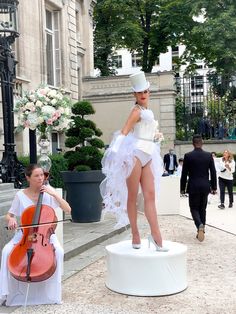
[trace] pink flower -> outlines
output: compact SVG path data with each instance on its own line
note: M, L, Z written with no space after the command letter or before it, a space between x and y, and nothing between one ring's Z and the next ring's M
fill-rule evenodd
M57 109L53 115L53 117L57 118L56 119L60 117L61 115L60 111L58 110Z
M53 123L53 119L49 119L46 121L48 125L52 125Z
M40 89L39 92L40 94L44 95L48 94L47 93L46 89Z

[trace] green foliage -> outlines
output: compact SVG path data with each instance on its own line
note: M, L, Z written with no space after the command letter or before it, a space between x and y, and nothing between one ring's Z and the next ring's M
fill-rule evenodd
M30 160L29 156L17 156L18 160L22 163L24 167L28 166L30 164Z
M68 166L67 161L62 154L53 154L49 156L52 162L52 165L50 171L50 183L53 187L58 188L64 188L64 184L61 175L61 171L65 171L68 170Z
M95 113L95 111L90 102L85 100L84 100L74 103L74 105L72 107L72 112L74 115L78 115L83 119L84 116L87 115L91 115Z
M75 170L78 171L89 171L92 169L88 166L84 165L79 165L75 167Z
M70 136L71 134L72 133L68 131L67 133L66 131L66 135L69 136L65 141L65 146L71 148L72 148L79 144L80 142L78 137L74 136Z
M90 145L91 145L93 146L101 149L104 148L104 144L102 140L97 138L93 138L89 140Z
M182 43L187 47L182 57L183 63L190 62L189 70L195 70L195 64L196 60L204 60L207 65L216 69L218 73L223 73L231 76L235 73L236 63L236 37L235 26L236 2L231 0L226 0L222 1L218 0L213 1L205 0L196 0L192 1L180 0L170 0L166 12L167 27L171 30L175 26L175 31L174 35L178 43ZM182 8L180 12L179 12L178 8Z
M66 147L73 148L75 149L67 152L64 155L68 163L68 168L71 170L83 171L90 170L96 170L101 169L101 161L103 154L100 150L104 148L104 144L102 140L98 138L102 135L101 130L97 128L94 122L85 118L86 115L90 115L96 113L90 102L86 101L79 101L73 105L72 110L73 114L72 119L73 121L70 127L66 132L67 138L65 142Z
M179 140L187 140L188 136L187 135L187 128L186 119L188 112L187 113L187 108L184 103L182 98L179 94L176 98L175 114L176 116L176 139Z

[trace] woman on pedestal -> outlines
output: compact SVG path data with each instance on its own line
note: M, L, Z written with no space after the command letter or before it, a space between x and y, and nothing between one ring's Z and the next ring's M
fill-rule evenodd
M153 112L148 108L150 91L149 90L150 84L146 80L144 72L141 71L130 76L135 99L135 103L127 120L122 130L116 133L102 160L103 172L106 176L100 187L104 205L104 213L111 212L115 214L117 219L117 227L124 226L130 223L132 235L132 247L138 250L141 246L141 240L137 224L137 209L136 204L139 187L141 184L144 200L145 214L151 229L151 234L148 238L150 247L150 241L154 244L157 251L168 251L162 245L162 239L157 217L155 201L155 192L159 188L160 178L163 172L163 164L160 155L160 142L162 135L158 130L158 123L154 118Z
M32 164L27 167L25 171L26 178L29 184L29 187L23 190L17 192L6 218L9 230L16 230L15 234L11 241L3 247L2 254L0 276L0 302L9 306L24 305L26 300L26 305L50 304L61 303L61 278L64 252L55 234L52 234L50 238L50 243L54 246L57 265L54 274L49 279L39 282L30 283L28 298L26 299L28 283L16 280L11 274L8 269L8 258L13 248L22 239L22 230L17 230L17 223L16 217L20 217L26 208L37 204L40 192L44 192L43 196L42 205L47 205L54 209L59 207L65 212L70 213L71 209L68 203L58 195L52 187L48 185L44 185L44 172L40 165Z

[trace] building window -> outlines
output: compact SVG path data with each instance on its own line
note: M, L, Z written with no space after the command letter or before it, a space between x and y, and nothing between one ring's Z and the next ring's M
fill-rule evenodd
M141 55L137 53L133 53L132 56L132 67L141 67L142 65Z
M199 89L203 88L204 81L203 80L203 76L194 76L196 77L192 77L191 80L191 88L194 89Z
M46 58L47 78L47 82L49 85L56 86L60 86L61 84L61 65L60 44L60 31L59 29L60 25L59 16L59 12L57 11L52 12L48 10L46 10Z
M192 92L191 94L193 97L202 96L204 95L203 91L199 91L201 92Z
M179 67L178 61L179 63L179 57L177 56L173 56L172 54L172 69L173 71L177 71Z
M82 17L80 15L80 11L78 7L77 6L76 13L76 37L78 42L81 42L81 35L80 30L81 32L80 27L80 20Z
M115 67L118 68L122 68L122 55L116 55L112 57L112 61Z
M172 46L172 56L179 56L179 47L178 46L174 46L173 48Z
M58 153L59 145L59 137L58 133L53 132L51 135L52 152L54 155L54 153Z
M196 67L196 69L203 69L204 67L204 65L202 64L197 64Z

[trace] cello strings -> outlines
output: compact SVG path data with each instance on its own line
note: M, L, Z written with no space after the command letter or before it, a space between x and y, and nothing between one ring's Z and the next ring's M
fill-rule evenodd
M24 313L26 313L27 300L28 300L29 289L30 283L28 282L26 294L24 306Z

